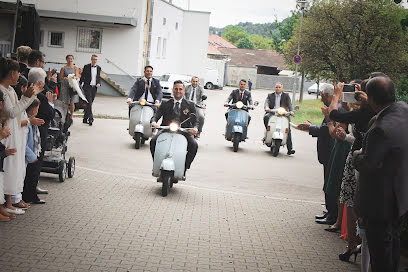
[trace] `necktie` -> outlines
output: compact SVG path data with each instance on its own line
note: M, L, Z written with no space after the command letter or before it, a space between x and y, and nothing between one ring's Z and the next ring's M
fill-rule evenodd
M94 68L97 66L92 66Z
M195 102L195 89L194 87L190 98L191 101Z
M180 103L178 102L176 102L174 109L175 114L178 116L180 115Z
M147 80L147 85L145 89L145 99L147 102L148 96L149 89L148 86L150 86L150 79Z
M243 92L241 92L240 95L240 99L242 102L243 98Z

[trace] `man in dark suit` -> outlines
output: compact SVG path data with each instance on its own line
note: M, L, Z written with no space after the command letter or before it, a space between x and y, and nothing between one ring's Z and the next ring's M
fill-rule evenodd
M224 106L228 106L231 101L233 105L239 101L244 102L242 103L250 108L253 108L253 102L252 97L250 92L246 90L246 80L242 79L239 83L239 89L236 89L232 91L226 100ZM252 116L248 115L248 123L250 123L251 117ZM225 115L227 120L228 120L228 111Z
M101 84L100 85L101 80L100 79L101 68L98 64L97 66L98 56L94 54L91 57L91 63L84 66L80 80L80 85L83 84L84 95L88 101L87 105L84 111L83 123L88 123L91 127L94 121L92 107L97 91L97 88L99 88Z
M317 137L317 145L318 161L323 165L324 169L324 182L323 189L326 184L326 176L327 166L330 156L332 150L334 145L334 139L330 135L328 125L328 120L324 118L320 126L312 125L312 123L308 121L298 125L298 129L309 132L312 137ZM316 215L316 223L323 223L332 224L336 221L337 215L337 204L333 207L330 206L331 202L328 198L325 192L325 201L327 212L322 215ZM326 84L321 90L321 100L328 108L330 105L333 97L334 91L334 86Z
M185 87L182 81L179 80L174 82L173 89L173 97L167 101L162 103L155 114L152 121L152 126L158 129L159 125L157 123L162 117L163 119L161 125L166 126L173 122L179 123L184 128L191 128L188 133L183 133L188 142L185 169L189 169L193 160L194 160L198 147L197 143L193 136L198 132L197 124L196 111L194 103L183 98L185 93ZM153 159L154 155L157 138L160 134L160 132L150 140L150 148Z
M146 100L148 102L156 105L156 107L159 107L163 96L162 91L161 85L159 80L152 77L153 73L153 67L148 65L144 69L144 78L138 78L132 87L130 91L127 100L128 105L129 103L129 113L130 115L130 110L133 106L131 103L134 101L138 101L142 99Z
M355 211L363 220L366 225L366 231L371 263L372 271L398 271L399 258L401 218L408 210L408 128L405 124L408 113L408 105L403 102L395 102L395 92L393 82L387 77L371 78L367 85L368 104L377 114L372 120L372 124L364 138L362 151L355 151L354 165L360 174L355 199Z
M274 113L269 111L272 109L277 109L282 106L286 111L290 112L292 116L294 116L293 107L291 100L289 95L283 92L283 87L282 83L278 82L275 86L275 92L268 95L265 102L264 107L265 111L264 120L265 127L266 129L270 118ZM287 154L290 155L294 154L296 152L292 148L292 141L290 125L289 124L289 129L287 141L287 150L288 148Z

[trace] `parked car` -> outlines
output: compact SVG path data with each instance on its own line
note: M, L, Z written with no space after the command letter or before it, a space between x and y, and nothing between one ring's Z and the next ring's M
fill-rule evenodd
M200 78L200 83L203 83L205 89L217 89L219 86L219 72L216 70L206 70L206 72L203 78Z
M185 75L171 74L163 74L160 78L160 84L162 88L163 96L164 99L168 99L172 98L172 90L174 81L179 80L183 81L185 85L186 84L190 83L192 76Z
M307 91L308 91L308 94L316 94L317 92L317 83L314 83L313 85L309 87ZM319 86L319 92L318 92L320 95L320 91L323 87L323 86L327 85L331 85L328 83L320 83Z

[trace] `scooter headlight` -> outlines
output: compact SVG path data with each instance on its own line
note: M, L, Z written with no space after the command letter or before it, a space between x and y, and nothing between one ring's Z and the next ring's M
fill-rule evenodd
M145 99L141 99L139 102L141 106L142 104L142 106L146 105L146 100Z
M285 115L286 114L286 110L285 109L281 107L281 108L278 109L278 114L281 115Z
M242 101L238 101L236 104L236 107L239 109L243 108L244 105Z
M176 123L171 123L169 126L170 131L174 132L178 131L179 127L180 126Z

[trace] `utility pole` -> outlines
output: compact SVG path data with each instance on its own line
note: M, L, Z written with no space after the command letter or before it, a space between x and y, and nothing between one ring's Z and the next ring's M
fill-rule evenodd
M304 15L304 11L308 3L308 1L306 0L297 0L297 3L300 8L301 12L300 22L299 33L298 45L297 52L297 56L299 56L300 52L300 46L302 27L303 19ZM299 85L298 72L298 67L299 63L297 61L296 66L296 68L294 86L292 96L292 102L294 106L296 102L296 93L298 89Z

